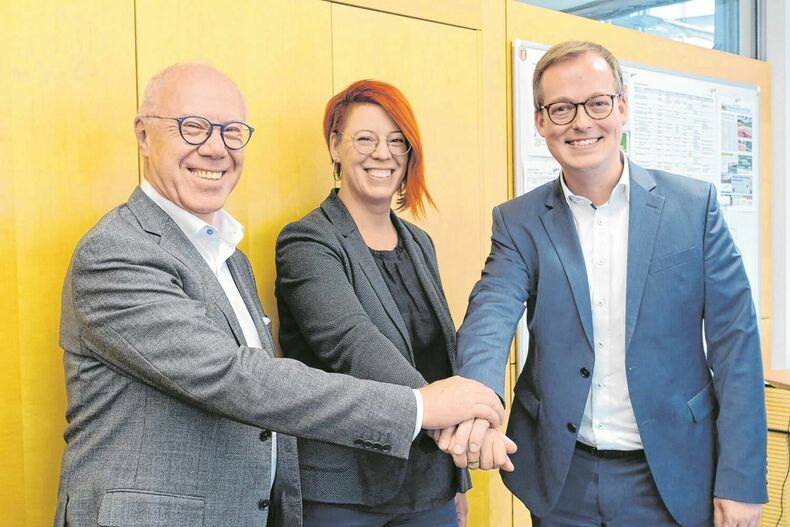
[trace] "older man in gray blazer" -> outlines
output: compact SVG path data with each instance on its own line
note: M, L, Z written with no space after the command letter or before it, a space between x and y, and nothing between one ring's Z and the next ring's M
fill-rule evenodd
M134 126L144 163L144 181L127 202L108 213L77 245L64 285L61 330L68 401L66 439L55 524L87 526L301 525L301 499L295 441L289 434L404 458L419 427L439 428L477 415L498 424L503 412L495 394L476 382L455 377L418 390L317 371L293 360L275 359L267 320L259 301L249 260L235 248L242 236L242 227L221 208L241 175L244 148L254 129L245 124L246 104L234 82L210 66L192 64L170 67L150 81Z

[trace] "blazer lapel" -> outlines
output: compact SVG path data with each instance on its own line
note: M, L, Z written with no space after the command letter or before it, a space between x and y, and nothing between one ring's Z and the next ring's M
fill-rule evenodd
M455 367L456 333L449 309L443 294L441 294L439 285L429 270L434 268L438 277L438 270L435 259L425 256L430 254L416 241L409 230L393 212L391 216L406 250L413 263L418 278L428 298L430 304L437 318L445 340L449 361L453 372Z
M584 259L573 218L570 209L565 201L559 179L556 179L545 205L549 209L540 217L545 229L560 260L571 289L580 319L591 350L593 349L593 334L589 287Z
M662 210L665 198L652 192L655 187L655 181L647 171L629 161L630 178L629 217L626 308L626 324L625 347L627 351L634 330L656 238Z
M264 320L265 314L259 300L255 286L254 278L251 273L241 253L237 250L228 258L227 263L231 274L256 328L263 347L266 352L273 356L274 348L273 340Z
M389 317L397 329L406 345L409 360L414 364L413 351L407 329L396 303L392 297L368 248L361 236L353 220L333 189L327 199L321 204L321 208L344 237L346 247L353 259L357 261L368 279Z
M176 223L138 187L134 191L127 204L129 208L138 219L142 228L147 232L159 236L159 245L165 250L189 268L199 274L202 282L206 288L206 295L222 312L238 344L247 345L241 327L229 302L219 282L201 255Z

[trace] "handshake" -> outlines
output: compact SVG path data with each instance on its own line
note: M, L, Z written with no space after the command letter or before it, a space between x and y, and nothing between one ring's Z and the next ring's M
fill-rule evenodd
M454 376L436 382L419 389L423 402L423 427L434 440L442 451L451 454L457 467L486 470L500 468L506 471L514 471L514 466L507 455L517 452L516 444L498 429L505 417L504 409L498 395L479 382L458 376Z

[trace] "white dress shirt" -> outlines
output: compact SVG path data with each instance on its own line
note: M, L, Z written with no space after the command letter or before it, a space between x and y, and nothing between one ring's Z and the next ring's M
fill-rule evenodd
M567 186L562 174L560 180L564 194L573 216L586 268L591 303L595 362L591 377L591 386L578 435L579 441L603 450L637 450L643 448L630 399L626 375L625 357L626 285L628 250L630 176L627 158L622 154L624 169L606 204L596 207L585 197L573 194Z
M198 251L217 278L229 302L240 325L246 342L249 347L262 348L261 340L250 313L243 300L227 265L227 260L235 251L237 245L243 237L243 226L223 209L215 213L214 226L209 224L173 203L158 193L148 181L144 180L140 185L143 192L167 214L171 217ZM271 432L271 471L270 490L275 478L277 457L277 433ZM267 326L271 321L266 317L264 321Z

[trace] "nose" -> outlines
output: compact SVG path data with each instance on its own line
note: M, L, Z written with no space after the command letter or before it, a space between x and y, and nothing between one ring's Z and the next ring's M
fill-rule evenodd
M585 108L585 103L576 103L576 114L571 122L572 127L578 129L583 129L589 127L591 123L592 119L588 114Z
M227 155L228 153L227 149L222 139L220 130L216 130L212 127L211 132L207 140L198 147L199 154L205 156L213 158L221 158Z
M370 156L376 159L388 159L392 157L392 155L389 149L386 139L379 139L378 143Z

